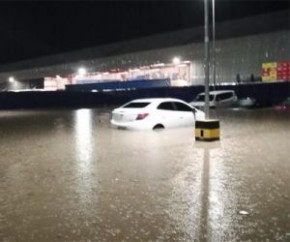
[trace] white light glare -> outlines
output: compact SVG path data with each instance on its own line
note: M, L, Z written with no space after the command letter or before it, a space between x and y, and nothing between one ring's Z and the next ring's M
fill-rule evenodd
M88 71L84 68L82 67L78 69L78 74L81 76L85 75L87 72Z
M180 64L180 58L176 57L174 57L172 62L174 62L172 63L176 65Z
M9 79L8 79L10 83L13 83L15 81L14 77L9 77Z

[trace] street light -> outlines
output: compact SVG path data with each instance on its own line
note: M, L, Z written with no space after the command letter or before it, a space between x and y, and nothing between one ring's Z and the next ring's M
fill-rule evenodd
M84 67L80 67L78 70L78 75L83 76L87 73L87 71Z
M11 76L11 78L10 76L8 80L11 84L12 83L15 81L15 78Z
M173 64L177 65L180 64L180 58L176 57L174 57L172 61L173 63Z

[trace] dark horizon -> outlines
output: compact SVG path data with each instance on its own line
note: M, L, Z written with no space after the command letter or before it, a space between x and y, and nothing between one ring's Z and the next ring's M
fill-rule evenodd
M177 2L169 1L160 1L156 2L150 1L124 1L120 2L110 1L106 2L100 1L70 2L72 1L52 2L35 2L31 1L19 2L1 2L0 7L0 28L3 34L0 41L1 47L0 64L7 64L23 60L35 58L53 54L72 51L125 40L199 26L203 25L203 1L181 1ZM216 0L216 21L218 22L282 10L289 9L289 1L222 1Z

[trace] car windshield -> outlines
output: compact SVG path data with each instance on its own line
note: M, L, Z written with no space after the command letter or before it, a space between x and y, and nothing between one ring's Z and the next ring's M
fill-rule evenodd
M197 96L195 100L196 101L200 102L204 102L205 100L205 95L203 94L201 94ZM209 100L212 101L214 100L214 95L209 95Z
M123 106L123 108L143 108L149 105L151 103L149 102L132 102L130 103L126 104L128 105Z

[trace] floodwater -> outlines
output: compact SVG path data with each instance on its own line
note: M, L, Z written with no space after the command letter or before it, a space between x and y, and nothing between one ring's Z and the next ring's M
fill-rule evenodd
M290 113L279 113L272 109L250 110L222 110L212 115L221 119L221 141L209 143L196 142L194 138L194 127L157 131L128 131L111 129L109 123L111 108L95 109L22 111L0 111L0 242L44 242L65 241L69 242L108 241L213 241L290 241Z

